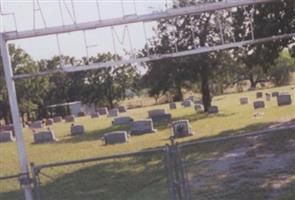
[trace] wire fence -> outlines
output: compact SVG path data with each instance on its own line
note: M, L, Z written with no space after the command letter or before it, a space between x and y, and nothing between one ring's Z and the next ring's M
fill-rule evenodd
M295 127L260 131L247 134L212 138L179 144L173 143L164 147L147 150L139 152L120 154L109 156L41 165L31 165L31 175L35 200L97 200L102 199L123 200L135 200L140 199L147 200L154 199L169 200L246 200L250 199L261 200L290 200L294 198L295 192ZM20 174L10 176L0 177L0 200L20 200L24 198L20 188Z
M3 200L7 200L11 199L16 200L24 200L23 193L22 193L20 184L19 180L21 176L21 174L12 174L14 175L10 175L0 176L0 199Z
M79 199L89 200L110 199L114 200L119 199L133 200L140 199L146 200L151 199L169 199L166 178L165 159L164 148L149 151L139 152L82 160L38 166L32 166L33 172L33 177L35 180L35 200L72 200Z
M247 200L251 199L260 200L282 200L293 199L295 194L295 139L294 130L284 130L286 131L273 132L266 134L253 134L240 137L235 137L218 140L209 140L204 142L192 143L180 146L182 162L185 169L191 197L188 199L201 200Z

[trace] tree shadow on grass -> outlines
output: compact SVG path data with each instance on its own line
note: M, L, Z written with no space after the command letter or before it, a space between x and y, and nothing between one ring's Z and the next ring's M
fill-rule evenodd
M122 200L136 200L141 199L143 200L158 199L168 200L168 189L167 189L164 164L161 156L157 155L150 156L136 157L112 160L87 164L46 169L42 170L40 176L42 185L41 188L41 200L98 200L103 199ZM67 171L65 175L58 176L61 171ZM45 177L52 177L49 179Z

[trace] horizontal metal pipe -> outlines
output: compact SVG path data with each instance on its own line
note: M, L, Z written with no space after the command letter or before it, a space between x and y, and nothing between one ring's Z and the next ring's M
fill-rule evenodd
M139 63L159 60L167 58L175 58L185 56L193 55L202 53L206 53L216 51L234 48L238 48L243 46L274 41L289 38L295 37L295 33L288 33L290 34L285 34L277 36L266 37L261 39L249 40L238 42L220 45L215 46L211 47L203 47L192 50L183 51L181 52L164 54L160 55L158 54L147 57L124 60L115 61L111 61L100 63L83 66L77 66L65 67L58 69L50 71L46 71L42 72L27 74L14 75L12 79L20 79L33 77L38 76L46 76L51 74L60 73L70 73L74 72L90 70L94 70L107 67L116 66L127 64Z
M211 3L199 4L195 6L185 7L183 8L169 9L165 11L155 12L149 14L141 15L130 15L119 18L114 18L110 19L100 20L89 22L84 22L68 25L51 27L32 30L5 32L4 35L5 40L14 40L28 38L57 34L86 30L97 29L97 28L108 27L127 24L154 21L165 18L172 18L177 16L197 14L236 7L241 6L257 4L264 3L276 2L278 0L224 0L226 1Z

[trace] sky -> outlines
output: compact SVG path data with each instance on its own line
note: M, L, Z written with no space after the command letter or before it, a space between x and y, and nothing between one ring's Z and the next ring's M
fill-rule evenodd
M131 47L134 49L141 49L146 42L145 37L144 27L142 23L128 25L130 41L127 33L127 29L123 26L116 26L113 33L110 27L97 29L93 30L68 33L58 35L54 35L28 39L11 41L18 47L22 48L30 54L33 58L37 60L51 57L59 54L57 37L60 43L60 52L65 55L70 55L79 58L87 55L91 56L99 52L114 52L113 37L114 39L116 52L120 54L124 54L124 49L130 51ZM73 0L73 7L70 0L39 0L39 4L47 27L56 26L60 26L64 24L73 24L72 17L76 15L76 23L83 22L114 18L135 14L146 14L165 9L171 6L172 0L122 0L123 4L118 0ZM1 0L1 9L0 30L5 31L13 31L34 30L34 13L35 15L35 28L45 28L42 18L41 13L36 2L34 11L33 0ZM147 38L151 38L153 34L152 28L156 25L153 21L145 24ZM85 47L84 33L88 48ZM13 16L15 16L16 26L15 25ZM12 12L14 15L7 14ZM59 4L61 6L61 13Z

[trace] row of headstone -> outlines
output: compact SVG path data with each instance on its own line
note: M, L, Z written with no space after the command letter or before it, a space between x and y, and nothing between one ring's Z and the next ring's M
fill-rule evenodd
M277 98L277 102L278 106L292 105L292 98L290 94L286 92L284 93L273 92L272 94L268 93L265 93L266 101L270 101L272 96ZM263 100L257 100L253 102L253 105L254 109L266 108L265 101ZM240 104L243 105L249 104L250 102L248 97L241 97L240 100ZM260 92L256 94L256 97L260 96L259 97L260 99L261 95L261 92ZM257 95L258 94L260 95Z

